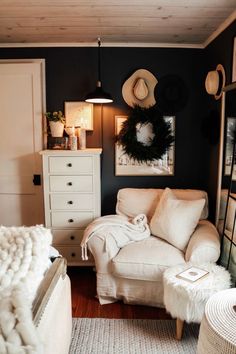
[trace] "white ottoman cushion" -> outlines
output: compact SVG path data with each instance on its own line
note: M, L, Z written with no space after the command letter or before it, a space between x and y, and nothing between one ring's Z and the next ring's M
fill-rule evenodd
M209 263L208 264L204 264L199 267L209 272L208 275L192 283L176 277L177 274L194 265L191 264L182 265L170 268L164 272L164 304L167 311L171 314L173 318L178 318L187 322L195 322L200 323L203 317L206 302L212 295L219 291L230 287L230 276L229 272L225 270L225 268Z

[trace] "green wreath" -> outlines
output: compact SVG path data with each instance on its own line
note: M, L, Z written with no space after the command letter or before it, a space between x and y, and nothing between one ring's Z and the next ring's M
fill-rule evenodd
M171 132L171 128L170 123L165 120L157 108L154 106L148 108L144 108L139 106L135 106L132 110L127 120L123 121L122 127L119 133L116 137L116 142L121 145L125 153L131 158L140 162L145 162L152 161L156 159L161 159L164 154L168 151L174 140L174 138ZM148 144L144 144L144 143L137 140L137 123L144 125L148 123L152 123L152 130L154 135L152 140Z

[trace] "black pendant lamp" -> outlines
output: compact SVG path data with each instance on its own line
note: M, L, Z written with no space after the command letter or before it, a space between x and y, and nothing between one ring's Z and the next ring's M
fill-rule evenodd
M96 88L94 91L86 95L85 101L91 103L97 103L101 104L105 103L109 103L113 102L113 100L110 94L103 91L101 83L101 71L100 56L100 52L101 42L99 37L98 39L98 79L97 83Z

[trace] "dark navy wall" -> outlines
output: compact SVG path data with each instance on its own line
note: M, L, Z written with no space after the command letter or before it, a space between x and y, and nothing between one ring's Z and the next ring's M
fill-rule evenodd
M102 214L115 213L115 201L117 190L123 187L152 187L199 188L208 190L212 176L209 166L211 154L211 148L208 140L204 134L203 127L205 118L207 114L209 105L209 98L205 91L204 83L206 74L209 69L208 57L205 50L197 49L143 48L110 48L102 47L101 55L103 88L111 93L114 99L114 103L103 106L103 112L100 106L95 107L94 121L95 125L94 132L87 132L87 147L100 147L102 142L101 135L101 114L103 113L103 146L102 169ZM167 74L178 74L184 81L188 91L188 102L182 111L176 114L176 129L175 176L167 176L143 177L139 176L121 177L116 177L114 173L114 115L127 114L129 109L122 97L121 90L123 83L133 71L140 68L144 68L151 71L158 79ZM0 58L46 58L46 88L47 110L63 110L64 101L77 100L83 100L86 93L94 89L97 77L97 48L1 48L0 53ZM210 57L210 50L206 50Z
M201 188L205 189L206 183L204 172L204 167L207 162L205 159L205 139L202 134L201 130L202 120L204 116L205 104L204 79L203 67L204 63L204 54L202 50L180 49L137 49L110 49L110 55L104 53L107 58L113 58L114 62L113 75L111 71L112 83L110 82L109 87L116 100L112 108L108 107L104 107L104 119L105 123L104 136L103 190L104 203L103 208L104 213L109 212L113 207L115 203L115 196L118 189L124 187L164 187ZM114 128L114 115L120 113L126 113L128 108L123 100L121 93L121 88L124 81L132 72L139 68L145 68L149 70L158 78L168 74L178 74L184 81L189 94L188 102L182 111L176 114L176 129L175 176L163 177L158 176L152 177L114 177L114 150L113 146ZM105 83L109 83L109 78L107 78Z

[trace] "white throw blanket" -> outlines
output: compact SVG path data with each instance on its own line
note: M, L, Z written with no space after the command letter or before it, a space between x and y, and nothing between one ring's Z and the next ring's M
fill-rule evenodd
M111 215L100 217L96 219L91 223L87 227L84 232L84 236L81 243L82 251L82 260L88 260L87 251L87 241L97 232L102 233L106 236L105 241L105 245L106 251L110 252L110 247L111 243L109 242L112 238L120 249L129 243L142 240L150 236L150 230L147 221L147 217L143 214L139 214L134 218L130 220L128 217L119 215Z
M49 251L52 240L51 231L39 225L32 227L8 227L0 226L0 354L21 354L26 353L28 354L43 353L43 348L33 323L31 308L37 289L49 264Z

